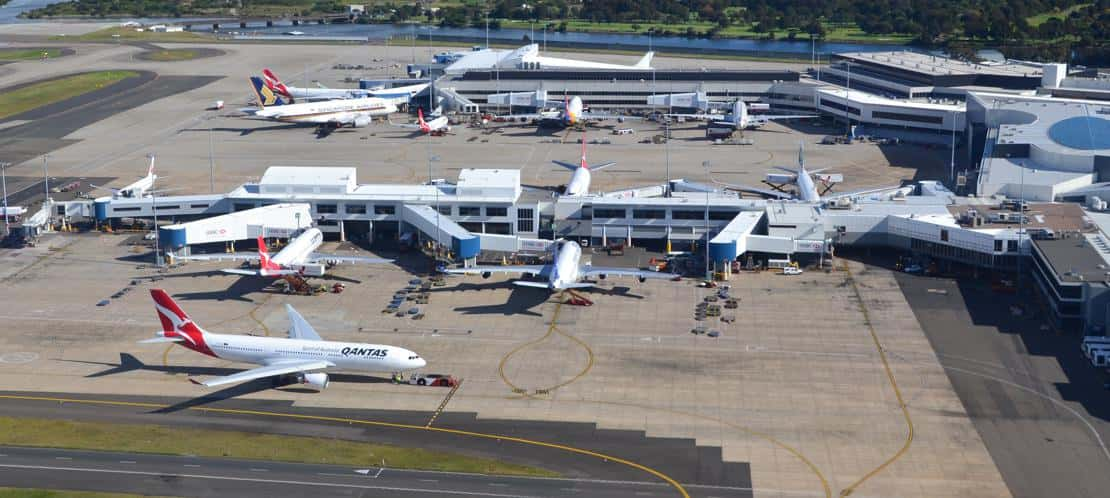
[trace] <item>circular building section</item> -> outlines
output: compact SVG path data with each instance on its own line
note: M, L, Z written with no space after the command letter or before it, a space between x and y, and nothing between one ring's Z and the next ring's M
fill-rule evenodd
M1058 144L1070 148L1080 150L1091 150L1110 149L1110 120L1101 117L1083 116L1076 116L1059 121L1052 125L1048 131L1049 137Z

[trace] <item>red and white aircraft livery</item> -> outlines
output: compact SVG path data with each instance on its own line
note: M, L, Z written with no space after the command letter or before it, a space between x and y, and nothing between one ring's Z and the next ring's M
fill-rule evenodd
M342 263L381 264L394 261L387 259L319 253L314 251L322 244L322 232L316 228L309 228L294 238L276 254L271 257L262 237L258 237L258 253L207 254L180 256L175 259L187 261L258 261L259 269L222 269L224 273L252 276L277 277L286 275L323 276L327 267Z
M572 163L556 160L552 160L553 163L573 171L571 178L565 187L563 194L567 196L581 196L588 195L591 182L591 171L595 171L610 167L616 164L615 162L610 162L594 165L588 164L586 160L586 136L583 134L580 163L576 165Z
M189 379L195 383L211 387L259 379L291 376L301 383L322 391L330 382L326 370L339 370L359 372L401 372L425 367L426 361L414 352L398 347L385 345L324 341L299 313L287 303L286 309L290 322L288 338L264 337L245 335L216 334L205 331L193 322L170 296L163 289L152 289L151 294L163 329L153 338L139 343L176 343L186 348L215 358L262 365L250 370L201 382Z
M402 124L390 123L395 127L418 130L424 134L441 135L450 131L449 120L446 116L440 116L436 117L430 121L425 121L422 109L418 109L418 123L414 124Z

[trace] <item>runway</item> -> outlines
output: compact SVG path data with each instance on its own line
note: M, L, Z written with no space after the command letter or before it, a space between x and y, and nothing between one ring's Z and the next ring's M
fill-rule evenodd
M641 469L657 469L678 480L691 497L753 497L747 465L721 465L719 449L695 447L681 440L644 437L634 431L603 431L580 424L479 420L456 413L445 414L437 422L438 430L415 430L401 425L414 420L425 421L429 414L409 412L295 408L287 403L227 400L212 403L186 399L176 404L153 404L169 398L137 397L101 397L68 395L69 402L32 398L34 393L3 393L0 415L125 423L147 423L347 439L468 454L546 468L560 473L565 479L517 478L448 474L454 494L473 496L630 496L629 489L643 490L638 496L682 496L675 487ZM385 469L398 482L377 481L365 483L366 476L346 467L250 462L218 469L239 472L231 474L218 473L204 481L204 487L162 489L149 486L178 479L180 473L193 475L181 457L138 455L99 457L105 453L75 451L79 456L61 455L75 460L43 459L12 462L7 459L17 454L3 449L0 461L0 486L42 486L49 473L66 473L73 489L140 492L145 494L187 496L239 493L238 485L271 497L283 490L252 485L259 473L271 473L268 482L280 475L292 481L286 485L307 486L298 481L318 477L321 472L340 479L317 485L357 491L365 496L396 496L402 492L420 496L442 496L448 485L420 486L418 479L440 479L421 475L430 473ZM143 471L135 488L123 487L112 476L132 471ZM90 466L71 465L79 457ZM35 454L18 453L21 458L32 458ZM133 467L146 462L155 467ZM521 444L521 441L537 441L541 444ZM624 457L633 463L620 463ZM218 468L210 463L205 469Z
M486 497L549 497L579 495L592 497L673 496L673 490L661 484L623 481L513 477L392 469L387 467L361 468L276 462L39 448L0 447L0 486L125 492L164 496L234 496L245 497L302 496L308 494L335 496L389 497L398 496L427 497L459 496ZM737 496L736 491L726 488L706 488L707 496Z

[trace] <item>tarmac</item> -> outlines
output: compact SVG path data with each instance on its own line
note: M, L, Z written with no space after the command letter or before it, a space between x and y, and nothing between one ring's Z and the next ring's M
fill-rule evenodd
M734 324L710 319L720 338L693 334L695 305L709 294L689 282L606 280L591 307L567 306L543 291L516 288L504 279L454 278L433 292L422 321L380 313L395 292L430 266L421 256L401 255L398 265L337 268L338 276L353 282L344 293L308 297L283 295L259 281L221 274L219 264L190 264L157 272L147 250L130 245L130 234L55 234L33 248L0 252L0 384L24 397L38 393L112 400L171 398L189 410L158 414L171 422L197 409L229 403L261 404L280 413L333 409L364 414L359 420L402 420L444 428L477 427L486 435L524 431L540 441L578 445L624 455L682 483L735 487L759 497L817 496L996 497L1012 495L890 271L838 260L835 271L789 277L768 273L741 273L728 283L741 302ZM356 166L360 182L422 182L428 178L428 153L439 156L431 176L451 179L464 167L522 168L524 184L556 185L566 181L565 172L548 161L578 157L577 133L538 134L532 128L508 127L485 130L457 126L454 135L418 139L382 124L317 136L312 129L243 120L235 109L248 103L247 71L269 67L300 86L302 73L335 87L351 72L331 70L332 65L382 58L380 76L395 74L413 55L408 47L234 44L214 46L227 54L194 61L163 63L134 59L139 47L108 45L73 45L78 54L51 61L5 65L0 87L84 70L124 68L158 72L159 78L208 76L216 79L102 118L67 134L51 154L50 173L68 177L117 177L116 187L145 171L147 153L157 153L161 186L183 188L183 193L208 192L210 150L217 192L259 177L268 165ZM175 348L139 346L158 326L146 291L166 287L198 324L215 332L282 335L287 323L282 305L292 303L325 338L391 344L415 350L429 360L429 371L454 375L465 381L448 401L443 389L391 384L370 376L340 376L321 394L286 388L206 392L186 380L189 375L218 375L244 367ZM658 131L654 124L635 124L636 135L604 135L613 142L589 147L589 161L619 160L613 170L594 175L595 188L605 190L658 183L667 177L705 180L704 160L711 180L757 184L771 166L794 166L799 142L807 143L807 165L845 174L845 190L937 175L947 164L948 152L911 146L810 146L835 130L810 125L772 126L746 134L754 145L710 145L692 123L666 146L638 143ZM526 461L597 472L595 457L521 456ZM9 174L32 178L41 171L41 158L14 165ZM246 416L231 425L258 430L268 419ZM58 410L51 404L25 414L67 416L75 407ZM458 451L519 456L461 442ZM333 425L298 424L330 434L352 434ZM100 308L95 303L124 288L133 289ZM691 62L660 57L660 68ZM652 479L626 469L622 480ZM206 110L218 99L228 103L223 111ZM728 61L697 61L698 65L737 65ZM634 57L604 56L598 60L626 61ZM605 127L590 131L590 139L609 132ZM886 354L888 347L914 360Z

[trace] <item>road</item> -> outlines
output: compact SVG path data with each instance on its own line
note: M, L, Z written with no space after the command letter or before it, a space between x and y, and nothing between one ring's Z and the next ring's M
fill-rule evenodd
M665 485L640 482L510 477L393 469L380 467L359 469L348 467L228 459L38 448L0 447L0 486L125 492L164 496L222 496L259 497L320 495L337 496L390 497L406 496L421 497L465 496L480 497L548 497L577 495L591 497L674 496L673 490ZM711 488L712 496L736 496L727 488Z
M1050 496L1084 498L1105 496L1110 486L1110 459L1103 441L1110 441L1110 397L1103 387L1104 375L1089 366L1079 350L1079 336L1058 334L1041 329L1040 311L1028 304L1022 304L1023 312L1014 316L1010 306L1033 302L1032 296L1015 296L993 293L984 280L955 280L898 274L898 282L1013 496L1017 498Z

